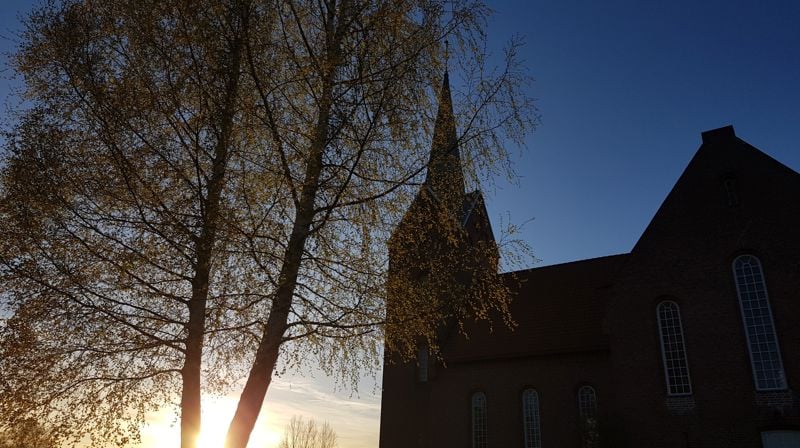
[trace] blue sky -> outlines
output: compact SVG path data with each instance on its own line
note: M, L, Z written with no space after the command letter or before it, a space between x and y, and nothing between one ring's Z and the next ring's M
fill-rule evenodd
M796 134L800 128L800 1L754 1L556 0L552 1L490 1L497 13L489 24L490 48L498 48L515 33L527 40L521 54L535 81L530 92L538 101L542 122L523 151L512 151L520 179L518 185L500 184L486 192L490 216L495 222L509 214L514 223L534 218L522 235L540 260L539 266L629 251L699 146L700 132L730 124L735 125L737 135L795 170L800 170L800 145ZM294 412L331 420L341 437L341 448L376 446L379 398L367 379L360 396L333 392L330 380L287 377L266 399L285 416ZM0 8L0 46L6 52L12 44L8 38L17 27L17 11L29 9L28 2L3 1ZM0 94L6 96L9 82L0 82Z
M488 209L494 221L509 211L513 222L534 218L522 235L541 261L538 266L625 252L630 250L700 144L700 132L730 124L735 126L737 135L795 170L800 169L800 147L797 137L800 110L800 1L725 1L562 0L556 1L496 1L490 3L497 12L488 32L495 46L517 33L527 40L521 54L536 81L531 89L542 115L541 127L528 139L527 151L514 157L521 183L488 192Z

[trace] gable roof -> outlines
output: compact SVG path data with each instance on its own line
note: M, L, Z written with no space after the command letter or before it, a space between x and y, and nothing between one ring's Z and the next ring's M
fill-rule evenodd
M703 142L659 208L632 250L632 254L652 250L670 240L674 244L683 243L676 241L679 235L684 239L695 238L701 243L709 232L717 233L725 231L738 220L779 212L790 204L787 200L797 203L797 199L788 199L792 195L800 195L800 175L778 161L736 136L732 125L701 133Z
M517 324L516 328L508 329L498 318L492 330L485 321L472 323L466 330L469 338L453 334L442 348L444 359L450 363L580 352L608 349L607 337L603 328L603 318L607 296L612 282L621 266L627 258L627 254L616 255L532 269L504 274L514 294L510 311Z

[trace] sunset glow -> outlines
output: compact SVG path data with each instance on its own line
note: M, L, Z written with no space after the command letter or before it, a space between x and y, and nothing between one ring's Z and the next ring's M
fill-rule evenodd
M286 426L294 415L331 424L337 434L340 448L373 448L378 445L379 403L380 397L372 379L364 378L360 384L361 393L353 395L348 391L333 392L336 388L330 380L321 376L315 379L298 377L276 378L272 384L249 442L248 448L277 448L282 438ZM221 448L239 397L235 391L226 396L203 395L202 404L203 427L197 448ZM146 424L142 428L142 448L180 447L179 409L175 407L166 407L148 415Z
M203 396L202 428L198 441L197 448L219 448L223 446L228 427L236 407L237 400L233 397ZM142 448L154 448L162 446L178 446L180 442L180 428L176 418L178 409L166 408L150 415L145 426L142 431ZM254 448L273 448L278 446L283 434L283 425L268 410L264 408L251 436L248 446Z

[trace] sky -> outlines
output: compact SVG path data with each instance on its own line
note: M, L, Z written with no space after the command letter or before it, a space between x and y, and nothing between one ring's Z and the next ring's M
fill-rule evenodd
M800 147L797 136L800 123L800 2L792 0L775 1L595 0L490 1L497 14L488 23L489 50L497 51L515 34L527 41L520 54L535 81L529 93L536 99L542 121L523 148L510 148L519 180L514 185L499 181L485 192L492 221L528 222L520 236L531 246L541 266L630 251L699 146L701 132L731 124L738 136L796 171L800 170ZM314 378L286 376L275 382L268 394L266 416L259 424L258 446L271 447L293 413L330 421L339 435L341 448L377 447L380 400L374 381L366 377L358 394L335 390L332 382L317 374ZM0 46L5 52L14 45L9 38L18 27L17 12L29 9L27 2L4 1L0 5ZM169 409L151 416L151 426L145 432L145 441L152 446L176 436ZM222 412L235 404L235 396L210 399L208 408ZM3 66L0 94L7 95L9 71ZM219 413L208 420L223 421Z
M621 0L562 0L554 1L490 1L497 14L488 29L492 46L497 46L516 33L528 42L521 53L535 80L532 90L542 117L541 125L528 140L526 150L514 159L520 182L487 192L488 209L495 222L508 211L514 223L533 218L520 236L531 245L541 266L630 251L702 141L700 132L732 124L738 136L795 170L800 170L800 147L797 137L800 109L800 1Z

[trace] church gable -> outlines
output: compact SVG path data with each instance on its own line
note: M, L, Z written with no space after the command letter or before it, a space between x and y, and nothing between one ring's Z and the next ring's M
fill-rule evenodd
M668 256L670 252L716 250L714 251L734 250L737 245L742 248L761 240L768 224L777 220L797 219L800 214L800 175L734 135L732 125L703 133L703 143L659 209L632 251L633 255L641 254L645 257Z
M758 389L763 371L759 358L751 358L752 342L748 332L759 330L759 357L780 358L779 351L784 353L784 368L771 363L772 374L796 385L799 369L797 320L800 310L796 296L800 265L797 256L800 240L800 175L736 136L731 126L703 133L703 143L633 249L613 288L607 314L610 328L610 363L612 372L639 371L635 390L626 378L615 376L616 406L627 411L619 415L621 425L628 427L629 446L639 446L659 430L652 428L635 429L637 416L652 413L654 403L667 412L661 421L676 421L681 415L697 420L701 414L707 426L722 425L740 428L741 444L728 446L755 446L751 440L759 435L754 426L774 424L775 411ZM742 303L733 266L742 255L759 263L765 292L758 295L759 316ZM664 354L664 305L671 307L681 337L680 350L673 343L668 355ZM791 403L792 390L782 390L778 407ZM704 440L705 434L692 434L693 440ZM736 401L736 397L747 396L746 402ZM673 387L678 383L686 385L683 389Z

